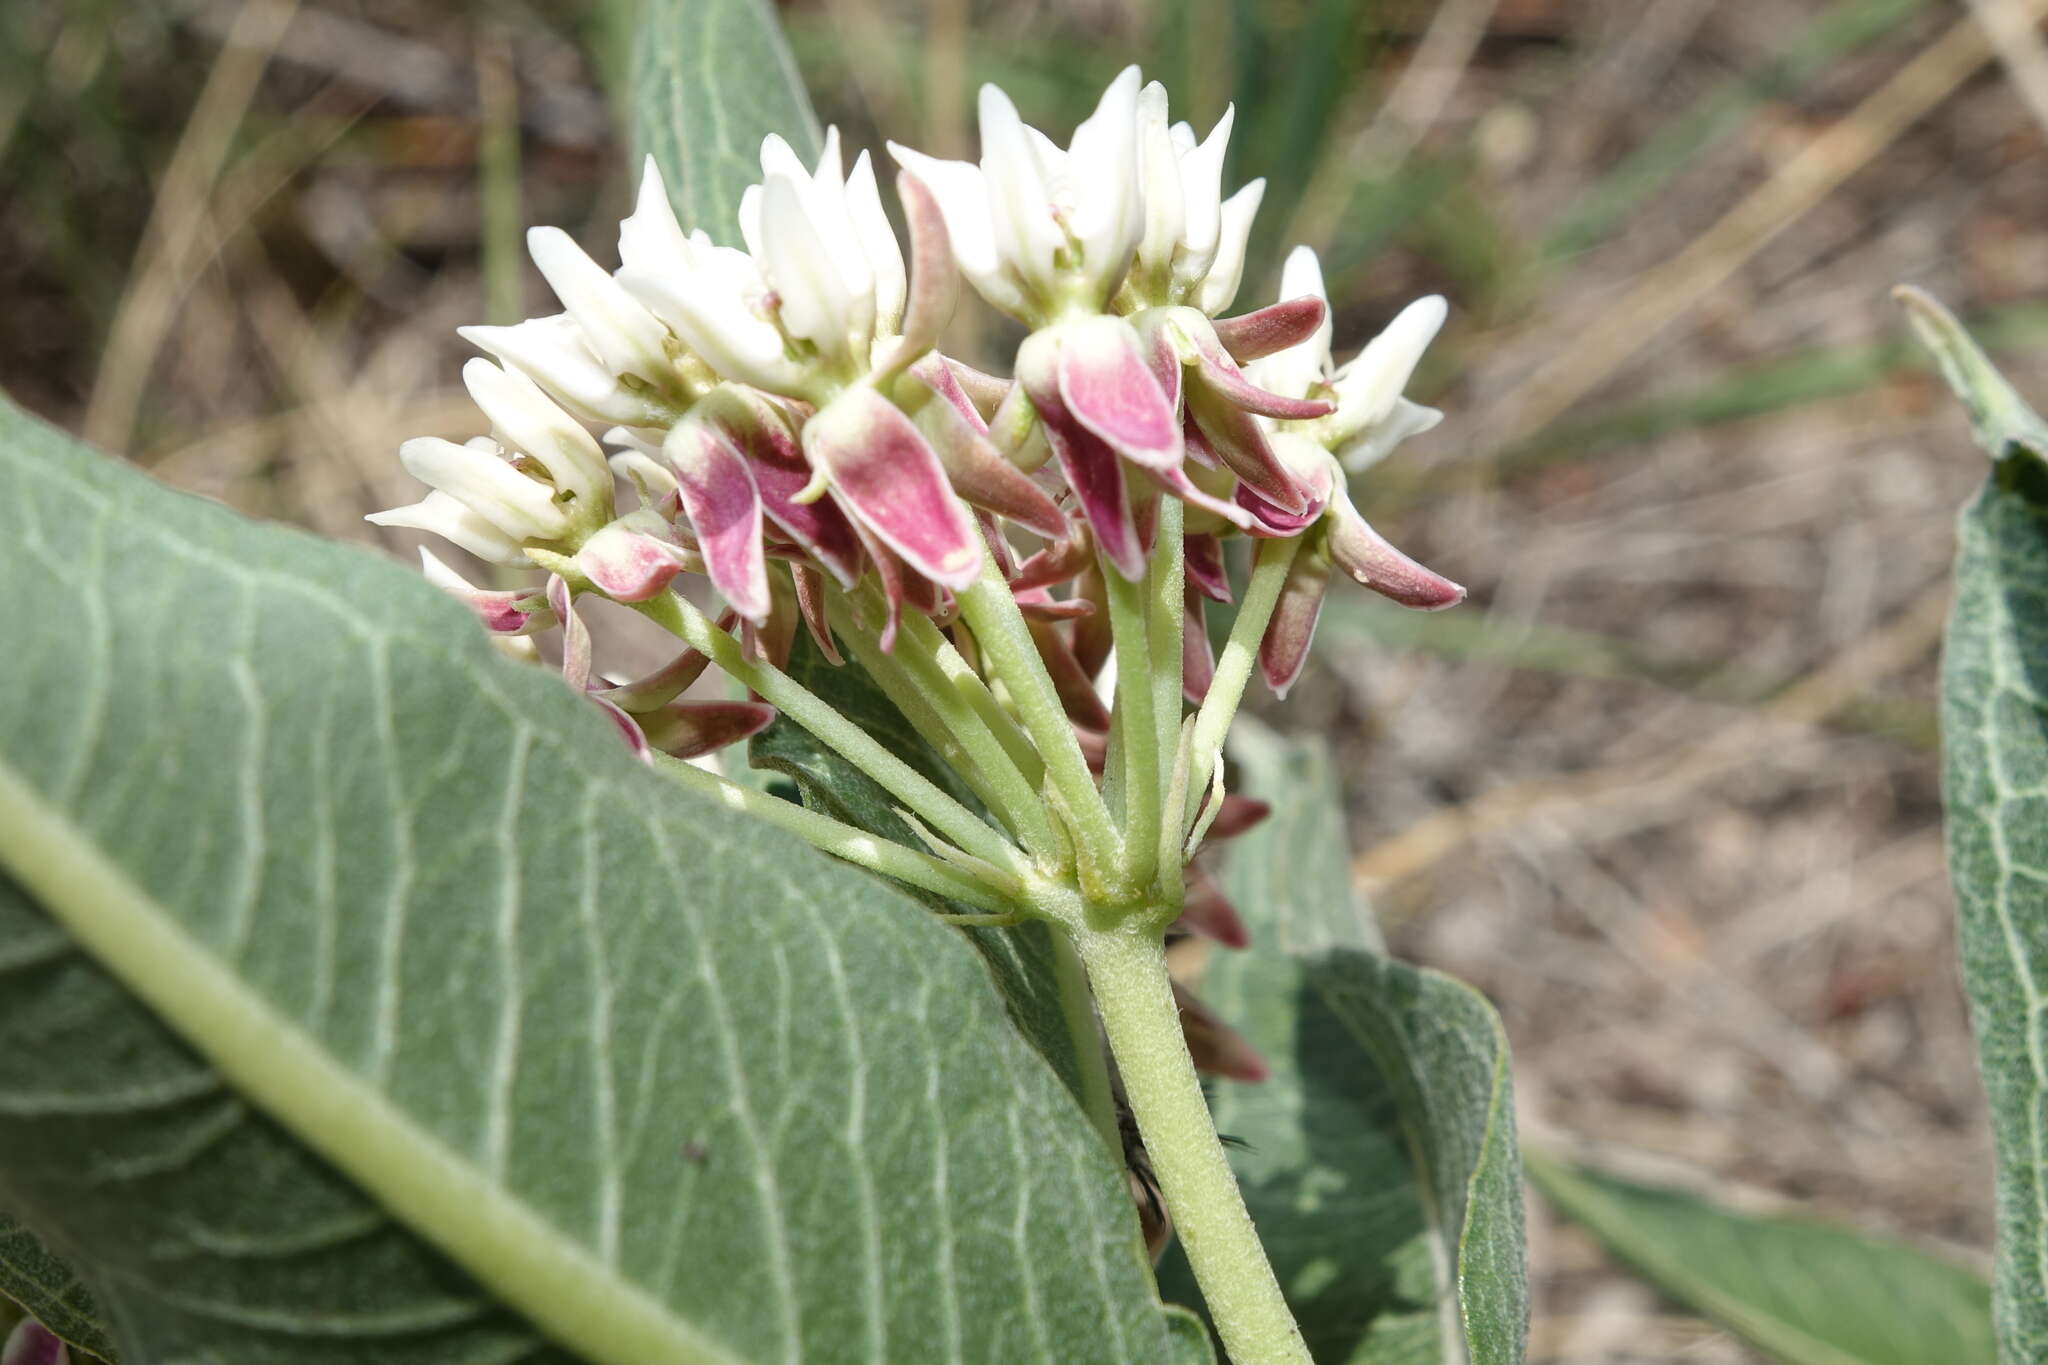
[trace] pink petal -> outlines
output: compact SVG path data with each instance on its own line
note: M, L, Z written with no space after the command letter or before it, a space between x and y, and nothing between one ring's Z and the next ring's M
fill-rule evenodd
M1076 658L1066 637L1054 623L1027 616L1026 622L1059 699L1070 720L1085 730L1106 731L1111 723L1111 715L1093 686L1091 675Z
M813 466L826 474L836 500L921 576L956 590L968 588L979 575L982 547L970 515L949 484L939 458L909 418L871 388L849 388L808 421L803 430L803 447Z
M1106 598L1106 586L1097 568L1091 566L1076 580L1075 597L1094 603L1096 611L1089 616L1077 619L1073 628L1074 654L1088 677L1092 678L1100 673L1113 649L1113 640Z
M1085 527L1076 527L1068 537L1043 548L1022 563L1008 578L1014 591L1048 587L1069 580L1086 568L1093 558L1093 542Z
M1182 651L1182 676L1184 697L1191 703L1199 704L1206 696L1214 678L1215 659L1202 606L1202 598L1191 583L1187 589L1184 613Z
M1241 505L1212 496L1189 479L1182 469L1177 467L1170 470L1147 469L1143 471L1160 488L1191 506L1202 509L1240 528L1249 530L1254 524L1254 515ZM1144 538L1149 543L1151 537L1148 533Z
M550 608L563 626L564 635L562 673L569 685L578 692L587 690L591 676L591 640L587 629L573 609L571 593L565 581L558 575L550 575L546 587L546 595Z
M672 700L697 681L709 666L709 658L693 648L686 648L666 665L652 673L631 682L594 690L592 694L611 702L629 714L651 711ZM728 611L720 621L721 628L730 630L737 615Z
M618 602L632 603L646 601L660 593L694 558L665 536L637 526L624 517L601 528L587 540L576 556L577 567L601 592ZM657 524L660 518L650 513L646 521Z
M1124 578L1135 581L1143 576L1145 554L1126 494L1125 481L1117 452L1057 406L1040 406L1041 421L1060 467L1091 529L1097 547Z
M989 424L959 381L955 363L936 353L929 353L910 366L907 373L919 380L953 406L973 428L985 434Z
M1094 614L1094 604L1079 598L1056 599L1042 589L1015 591L1014 596L1020 610L1026 617L1047 621L1071 620Z
M1269 803L1255 798L1230 793L1225 795L1205 837L1205 843L1226 840L1245 833L1268 817L1272 809Z
M988 374L951 358L946 358L946 366L974 407L985 419L996 410L1008 395L1012 387L1010 380Z
M1270 1075L1268 1064L1247 1040L1183 987L1174 983L1174 995L1180 1014L1183 1033L1194 1063L1200 1071L1245 1083L1260 1083Z
M867 558L873 565L883 591L885 610L883 627L878 638L879 647L884 654L892 653L900 624L909 578L900 559L871 532L856 523L854 528L866 547Z
M1214 320L1213 328L1218 341L1237 362L1244 363L1287 349L1309 339L1321 325L1327 311L1324 301L1315 295L1304 295L1231 318Z
M1198 317L1183 328L1195 345L1198 382L1246 412L1282 420L1310 420L1328 415L1335 410L1335 405L1326 401L1290 397L1270 392L1251 383L1219 340L1207 319Z
M71 1358L66 1343L33 1318L26 1318L17 1324L0 1349L0 1365L67 1365Z
M1063 325L1058 328L1057 386L1060 400L1075 420L1124 457L1149 468L1177 469L1183 457L1181 433L1175 410L1153 373L1130 323L1106 316ZM1031 395L1043 411L1045 406L1035 389Z
M700 402L698 412L709 410L730 439L745 453L768 519L848 589L856 584L862 569L861 546L843 512L830 500L796 503L795 496L812 482L812 473L785 412L766 398L743 389L721 388L713 399Z
M1307 510L1308 500L1292 472L1276 456L1254 416L1220 396L1207 384L1190 385L1186 399L1189 411L1207 443L1223 464L1250 488L1285 511L1298 513Z
M675 702L639 719L648 745L674 757L685 759L695 758L756 734L773 722L777 714L774 708L760 702L736 701Z
M1229 603L1232 598L1224 563L1221 543L1216 536L1189 534L1183 540L1186 581L1212 601Z
M1290 512L1276 506L1247 485L1240 484L1235 493L1235 500L1251 514L1254 523L1246 529L1254 536L1269 538L1284 538L1300 534L1320 520L1324 509L1320 503L1312 503L1302 512Z
M909 232L911 251L910 285L895 362L905 364L930 351L954 313L959 280L942 211L928 188L907 169L898 173L897 188Z
M816 571L805 565L793 564L791 568L798 608L814 642L827 661L836 666L844 661L827 622L824 581Z
M635 756L645 761L651 761L651 752L649 744L635 718L604 697L594 694L588 694L590 701L613 722Z
M1276 696L1284 697L1303 671L1325 597L1332 563L1320 548L1304 547L1298 554L1281 589L1280 599L1259 646L1259 663L1263 675Z
M671 429L663 449L676 473L683 505L714 585L744 619L764 620L772 605L764 551L762 501L743 452L720 427L710 421L686 419Z
M929 439L955 492L972 505L1005 518L1051 541L1066 535L1068 519L1051 496L994 448L977 416L970 421L944 395L924 386L933 396L919 406L914 420L919 430ZM924 376L916 374L904 383L920 385Z
M1405 606L1426 610L1440 610L1457 604L1467 596L1463 587L1433 572L1395 548L1358 515L1346 499L1338 499L1330 509L1329 551L1336 564L1357 582Z
M1241 916L1225 895L1217 882L1197 864L1190 864L1186 870L1187 893L1178 923L1184 928L1232 948L1243 948L1249 944L1249 936Z

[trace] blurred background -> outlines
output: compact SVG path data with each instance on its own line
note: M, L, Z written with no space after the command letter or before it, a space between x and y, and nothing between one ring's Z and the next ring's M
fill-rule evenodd
M869 147L886 134L943 154L970 151L974 86L997 78L1030 120L1063 138L1121 64L1139 60L1201 130L1236 102L1230 186L1259 174L1270 182L1241 305L1269 300L1286 246L1315 244L1328 270L1341 359L1417 294L1445 293L1452 319L1411 392L1449 417L1354 487L1361 509L1398 543L1474 590L1460 611L1415 617L1340 589L1324 614L1318 660L1276 721L1327 736L1347 777L1358 876L1401 954L1477 983L1506 1017L1525 1132L1753 1207L1799 1206L1983 1259L1991 1240L1991 1151L1955 965L1939 828L1934 686L1955 511L1983 474L1961 418L1908 341L1888 288L1919 282L1957 309L2036 399L2048 393L2048 50L2020 0L799 0L783 12L822 113ZM9 0L0 6L0 385L25 405L183 487L339 538L376 540L361 514L418 496L392 455L406 435L475 433L454 326L551 310L520 243L526 223L561 223L608 263L630 171L603 78L624 53L624 11L596 0L424 4L408 0ZM1620 1274L1533 1203L1534 1360L1733 1362L1754 1357ZM963 353L1000 363L1002 335L959 334Z

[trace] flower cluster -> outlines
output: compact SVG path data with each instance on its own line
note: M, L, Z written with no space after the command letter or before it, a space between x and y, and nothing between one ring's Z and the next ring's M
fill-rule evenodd
M1216 749L1253 663L1280 693L1298 677L1333 569L1409 607L1447 607L1464 591L1391 547L1355 510L1345 478L1441 417L1401 392L1446 311L1440 298L1415 302L1348 364L1332 366L1328 307L1314 253L1295 250L1276 303L1232 315L1262 181L1223 193L1230 113L1200 139L1134 67L1120 74L1064 147L1025 123L1000 89L981 90L979 162L942 160L890 143L908 253L885 213L875 159L846 157L834 130L813 166L772 135L737 215L741 250L683 228L651 159L608 271L557 229L535 229L529 247L564 311L511 326L463 329L486 354L463 372L491 433L470 441L409 440L399 458L432 492L370 520L433 532L488 563L545 570L543 586L479 589L427 554L426 572L505 638L562 628L564 670L645 754L701 755L814 700L782 671L800 629L832 663L853 651L917 726L958 762L1006 839L891 768L886 781L942 860L1010 889L1054 872L1096 895L1140 899L1154 884L1175 911L1214 902L1182 872L1225 808ZM654 676L620 684L596 675L574 600L588 593L640 608L691 645ZM935 350L962 282L1028 330L1005 380ZM1224 551L1233 538L1252 543L1254 574L1220 659L1209 638L1203 603L1231 601ZM685 689L714 662L753 694L746 702L684 700ZM857 762L879 761L857 734L835 738L822 705L794 717ZM695 608L678 577L704 580L722 605L722 620Z

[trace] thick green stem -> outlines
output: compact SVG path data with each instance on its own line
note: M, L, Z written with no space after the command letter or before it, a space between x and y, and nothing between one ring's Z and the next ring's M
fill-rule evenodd
M1272 617L1300 543L1300 536L1259 540L1253 571L1229 638L1219 658L1212 683L1197 713L1190 743L1190 758L1185 807L1179 816L1181 830L1185 832L1208 788L1225 736L1239 706L1256 658L1259 644Z
M1049 925L1053 940L1055 980L1062 1014L1076 1058L1082 1105L1113 1156L1122 1161L1122 1140L1108 1066L1097 1028L1086 971L1067 931Z
M1147 886L1155 875L1158 841L1150 836L1161 817L1162 774L1159 761L1152 674L1152 658L1148 643L1145 584L1129 582L1106 561L1102 566L1112 627L1117 672L1113 721L1123 754L1123 828L1131 834L1124 847L1124 873L1133 887Z
M1006 686L1019 718L1046 765L1047 778L1060 799L1063 814L1080 845L1084 863L1104 873L1116 866L1121 839L1090 773L1069 721L1010 589L990 553L984 552L981 577L958 596L963 616L974 633L985 663Z
M728 807L792 833L822 851L869 870L1008 919L1016 914L1015 897L930 855L878 837L778 797L743 786L665 754L655 754L655 767L677 782Z
M1137 1125L1179 1239L1203 1293L1212 1320L1233 1365L1303 1365L1311 1359L1265 1255L1211 1119L1183 1034L1158 929L1130 925L1108 929L1078 928L1072 931Z
M1022 853L977 816L910 767L842 714L776 667L747 657L739 642L687 601L670 591L634 607L644 615L708 656L714 663L867 774L917 816L964 851L1016 877L1026 872Z

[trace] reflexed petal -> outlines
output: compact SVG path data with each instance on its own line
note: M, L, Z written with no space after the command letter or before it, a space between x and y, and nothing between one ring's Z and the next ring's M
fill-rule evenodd
M1240 189L1221 205L1218 248L1215 259L1197 295L1197 305L1201 311L1213 317L1225 311L1235 299L1242 276L1250 230L1264 192L1265 180L1257 178Z
M33 1318L26 1318L16 1325L0 1349L0 1365L68 1365L71 1359L65 1342Z
M608 700L630 715L655 710L673 700L699 679L709 666L709 657L692 648L686 648L665 666L638 680L597 690L594 694ZM720 622L720 629L731 630L736 614L728 612Z
M692 566L693 557L674 542L669 525L655 512L644 508L601 527L584 544L576 556L577 567L596 588L614 601L633 603L649 600L662 591L678 573Z
M364 520L382 526L419 530L437 535L473 555L488 562L511 566L523 566L529 562L520 544L497 525L449 495L436 490L417 503L368 514Z
M491 633L503 635L528 635L552 628L557 622L542 593L534 590L485 590L472 585L424 547L420 550L423 577L430 583L468 606Z
M777 711L764 703L740 701L707 701L699 702L675 702L635 719L649 746L679 759L696 758L757 734L775 720Z
M1232 598L1223 560L1221 543L1215 536L1188 534L1183 541L1186 582L1212 601L1229 603Z
M1271 814L1272 807L1265 801L1232 793L1225 795L1205 835L1205 843L1224 841L1238 836L1259 824Z
M985 373L948 356L945 363L962 391L985 421L990 420L1014 386L1010 379Z
M1186 398L1187 408L1216 457L1250 489L1285 511L1299 513L1308 509L1308 499L1295 476L1275 454L1266 434L1254 417L1215 393L1206 383L1190 385Z
M1263 366L1248 373L1254 381L1276 392L1295 394L1306 392L1308 385L1323 377L1323 368L1327 358L1327 337L1318 349L1310 340L1326 332L1330 312L1320 296L1300 295L1233 318L1218 319L1212 324L1219 342L1232 357L1243 365L1269 357L1268 365L1283 358L1281 353L1300 347L1305 360L1314 359L1313 368L1305 364L1287 377L1301 379L1298 383L1286 382Z
M891 360L892 367L907 365L931 351L956 308L958 272L953 261L944 216L929 189L912 173L904 170L897 178L898 193L910 232L914 270L907 306L898 298L901 339Z
M1026 309L1026 299L1004 275L994 233L991 196L982 169L970 163L934 158L893 142L887 146L899 165L916 175L936 199L944 215L952 251L962 273L993 306L1014 316Z
M1251 530L1255 520L1250 511L1238 503L1213 496L1191 481L1180 467L1164 470L1144 469L1144 474L1162 489L1192 507L1206 511L1242 529ZM1148 530L1143 539L1149 544L1151 536Z
M826 475L836 499L919 575L957 591L971 585L980 571L982 547L968 510L952 491L939 458L909 418L871 388L853 388L840 395L808 421L802 433L804 451L814 469Z
M1072 579L1088 567L1093 557L1092 538L1082 526L1067 538L1047 546L1022 563L1009 578L1013 591L1020 592L1044 588Z
M1098 568L1091 566L1076 581L1075 596L1090 601L1098 608L1092 615L1077 620L1073 627L1073 645L1076 658L1091 679L1100 673L1114 648L1106 596L1106 586Z
M1390 412L1357 434L1341 440L1336 445L1335 452L1343 467L1353 473L1361 472L1380 461L1403 440L1434 428L1442 421L1443 415L1440 410L1419 405L1403 397L1397 398Z
M651 749L636 719L605 698L591 694L586 694L588 700L600 710L614 724L634 755L644 762L651 762Z
M913 419L936 453L955 492L968 503L1008 519L1051 541L1063 538L1067 531L1067 517L1050 495L1000 454L982 431L951 402L929 384L926 376L946 378L943 365L925 365L902 381L898 393L919 390L928 397L916 406Z
M1054 622L1027 616L1026 623L1064 710L1071 721L1086 730L1103 731L1109 728L1113 717L1092 684L1092 672L1084 668L1074 653L1066 635Z
M1313 539L1299 550L1281 590L1279 601L1260 643L1258 660L1263 676L1275 695L1283 698L1304 669L1326 593L1332 564L1328 552Z
M671 431L664 450L676 473L684 509L693 528L710 578L727 601L746 620L763 621L772 607L762 536L762 504L743 453L720 428L707 421L686 419Z
M1185 590L1182 650L1182 677L1184 698L1191 703L1199 705L1206 696L1214 678L1215 658L1207 627L1201 592L1190 582Z
M811 637L822 655L835 666L844 661L828 624L824 579L816 570L806 564L792 563L791 571L798 608Z
M505 443L534 456L547 471L557 488L574 495L577 510L609 508L612 485L611 471L596 440L522 373L504 370L482 359L472 359L464 366L463 379L471 395Z
M1426 610L1440 610L1460 603L1466 595L1465 588L1431 571L1393 547L1358 514L1347 496L1340 493L1333 501L1327 515L1330 554L1337 565L1359 583L1403 605Z
M425 437L404 441L399 452L401 464L418 479L462 502L514 539L552 539L563 534L569 525L565 512L553 499L553 490L498 456L439 438Z
M1245 1083L1261 1083L1271 1074L1268 1064L1249 1042L1185 988L1175 983L1174 990L1185 1040L1195 1065L1201 1071Z
M1178 925L1231 948L1243 948L1249 945L1249 936L1240 914L1225 895L1220 885L1197 863L1186 867L1186 895Z
M593 351L615 375L633 374L660 389L673 381L673 368L666 358L663 326L562 230L550 227L535 227L527 235L529 254L582 332Z
M1071 417L1061 404L1041 408L1041 421L1058 463L1101 552L1125 579L1136 581L1143 577L1145 556L1128 500L1120 459L1116 451Z
M571 687L579 693L587 691L591 678L591 641L587 628L573 608L573 595L565 580L558 575L550 575L545 590L546 600L563 627L563 646L562 675Z
M1099 317L1061 325L1056 329L1058 397L1073 418L1124 457L1152 469L1175 469L1184 457L1180 426L1172 405L1154 377L1135 331L1122 319ZM1031 395L1043 410L1045 404L1035 387Z
M1334 407L1326 402L1274 393L1251 383L1221 344L1205 318L1198 324L1191 322L1187 329L1195 350L1198 381L1232 404L1247 412L1280 420L1310 420L1328 415Z

